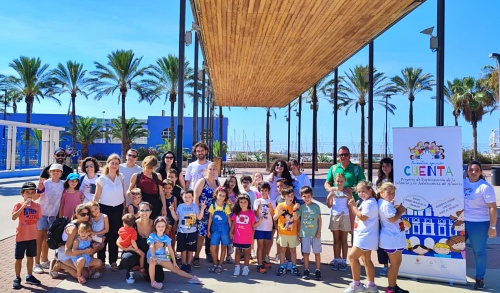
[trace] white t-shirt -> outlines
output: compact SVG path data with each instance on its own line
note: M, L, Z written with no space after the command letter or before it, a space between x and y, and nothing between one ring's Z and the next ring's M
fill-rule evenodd
M120 164L119 169L120 174L122 174L124 179L124 187L125 191L127 191L130 185L130 181L133 174L143 171L142 170L141 166L135 165L132 167L127 167L127 163L124 163ZM127 206L131 204L132 200L128 197L130 196L126 196L126 204Z
M64 181L60 179L57 183L52 181L50 178L43 182L45 190L41 195L40 193L39 203L41 207L41 211L43 216L58 216L63 190L64 192Z
M204 176L204 171L206 170L208 166L211 162L207 160L205 164L199 164L197 160L189 164L186 171L185 180L190 182L188 189L190 189L194 190L195 185L198 180Z
M102 187L102 190L99 202L101 204L114 207L124 203L124 190L123 185L124 179L122 174L120 173L113 182L107 175L102 175L96 180L96 184Z
M95 194L90 192L91 188L90 185L92 184L96 184L97 178L99 177L96 173L93 178L89 178L87 174L85 174L81 175L85 177L83 179L81 182L80 189L79 189L84 195L84 199L83 203L85 204L86 202L94 200L93 199L94 195Z
M332 200L331 215L334 216L341 215L342 213L345 215L349 215L348 201L348 197L347 196L344 192L340 191L334 191L334 196Z
M369 218L365 221L361 221L357 216L354 224L354 239L353 246L366 250L377 250L379 243L379 211L377 201L372 197L364 201L363 201L359 208L361 212L361 214Z
M397 211L394 205L388 201L383 199L379 199L378 203L379 209L379 215L381 226L379 244L380 247L386 249L401 249L406 247L406 237L403 224L401 219L395 222L391 222L387 219L396 217Z
M243 191L248 194L250 198L250 206L253 206L254 203L257 198L257 197L254 191L250 189L249 191Z
M494 189L488 182L483 179L481 179L476 182L470 182L468 177L464 181L464 211L465 221L478 222L490 221L489 214L489 209L486 203L496 203L496 198Z
M260 198L255 200L253 206L253 210L256 211L260 203L261 206L259 215L257 215L257 221L262 216L263 220L260 224L260 225L255 228L255 230L264 231L272 231L273 225L273 221L272 216L273 216L269 207L268 208L268 203L271 203L270 199L266 199Z

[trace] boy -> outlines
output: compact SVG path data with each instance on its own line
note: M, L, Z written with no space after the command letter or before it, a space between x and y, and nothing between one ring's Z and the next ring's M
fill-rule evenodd
M322 221L320 208L318 204L312 202L312 188L305 186L300 189L300 194L305 203L299 207L300 227L299 237L301 238L301 244L305 270L302 278L308 280L310 275L309 266L309 257L311 250L311 246L315 257L315 265L316 269L315 274L315 280L321 280L321 274L320 270L322 246L321 245L321 229Z
M279 244L280 262L280 266L277 275L280 276L286 273L285 254L285 250L289 248L291 256L292 267L291 268L292 274L299 276L301 275L296 266L296 248L299 244L298 237L298 211L299 207L296 208L293 202L294 200L294 192L292 187L286 187L281 190L281 195L285 198L285 202L278 204L273 218L279 222L277 227L278 233L277 244Z
M271 264L265 261L263 257L268 255L271 248L273 239L272 235L273 225L273 220L271 216L274 214L274 209L271 201L269 198L270 190L270 186L268 182L263 182L259 184L259 191L263 197L255 200L253 207L256 217L264 219L260 224L260 225L255 228L254 237L257 241L257 260L259 265L257 270L261 273L266 273L266 268L270 268Z
M134 227L135 222L137 218L132 214L127 212L122 218L123 226L118 231L119 236L116 242L117 246L124 251L130 251L139 255L139 264L144 266L145 254L143 251L138 248L137 242L137 232ZM126 281L129 285L135 282L133 274L130 274L130 271L126 271ZM142 275L146 274L145 268L141 266L140 271Z
M139 219L139 213L138 215L139 209L139 204L141 203L142 199L142 194L140 188L133 188L130 192L130 193L132 197L132 202L127 208L128 213L133 214L137 220L138 217Z
M184 202L179 205L176 212L173 205L168 208L172 211L172 215L175 221L178 221L177 240L177 251L181 253L182 262L181 269L189 274L191 271L191 263L193 258L193 254L197 248L197 239L198 235L197 230L197 220L201 220L203 217L206 205L203 201L201 209L197 205L193 203L194 194L193 190L188 190L183 193L182 197Z
M241 175L240 181L246 193L249 195L250 199L250 206L253 207L253 205L256 199L256 196L254 191L250 189L252 181L252 177L248 175L243 175L242 177Z
M33 197L36 193L37 186L31 182L27 182L22 185L21 194L23 197L23 202L18 203L14 206L12 214L12 220L19 220L16 230L15 261L15 271L16 277L13 282L12 289L21 289L21 280L20 276L22 264L22 260L26 253L27 261L27 270L26 283L40 286L41 282L33 276L33 259L36 255L36 251L37 245L36 241L37 229L37 223L41 216L41 209L39 204L32 201Z
M172 193L174 186L174 181L173 181L169 179L165 179L164 181L163 179L163 188L165 196L165 202L168 209L167 210L167 215L168 223L170 228L167 227L167 231L165 231L165 232L170 239L171 237L172 243L172 247L174 250L176 240L175 236L175 232L177 227L176 222L172 216L173 212L171 211L169 207L172 206L174 207L174 212L177 207L178 203L176 198L174 197Z
M184 203L181 195L182 191L183 191L181 187L177 185L174 185L172 192L172 193L177 200L177 204ZM178 172L174 169L169 169L167 173L167 175L168 179L172 180L174 183L178 181Z

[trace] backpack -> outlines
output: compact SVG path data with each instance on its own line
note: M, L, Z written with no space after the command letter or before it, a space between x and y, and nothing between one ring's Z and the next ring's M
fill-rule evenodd
M152 175L153 179L157 185L159 190L160 183L159 182L158 174L157 176L156 172L153 172ZM142 176L142 172L138 172L136 178L136 182L135 187L138 187L138 185Z
M67 226L70 221L68 218L63 217L61 218L56 218L49 228L47 234L47 239L46 241L49 248L52 249L56 250L57 249L61 246L65 244L65 241L62 240L62 235L66 226Z

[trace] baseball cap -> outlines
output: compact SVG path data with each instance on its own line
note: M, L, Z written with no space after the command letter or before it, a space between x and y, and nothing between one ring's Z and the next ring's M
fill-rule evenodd
M58 148L54 151L54 155L56 155L58 153L62 152L66 153L66 150L60 147Z
M63 170L63 166L60 164L55 163L51 165L49 169L49 171L56 170L64 171Z
M68 175L66 179L68 181L75 180L79 180L79 175L75 173L72 173Z
M22 185L22 189L21 189L22 191L27 190L36 190L37 188L35 184L36 183L31 182L27 182Z

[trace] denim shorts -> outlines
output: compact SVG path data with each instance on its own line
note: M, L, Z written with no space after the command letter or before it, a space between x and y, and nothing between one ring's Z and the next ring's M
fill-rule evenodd
M211 233L210 244L212 246L216 246L220 244L223 246L227 246L231 244L231 241L228 233L224 233L220 231L215 231Z
M57 217L58 216L43 216L38 220L37 225L37 229L40 230L48 230Z

